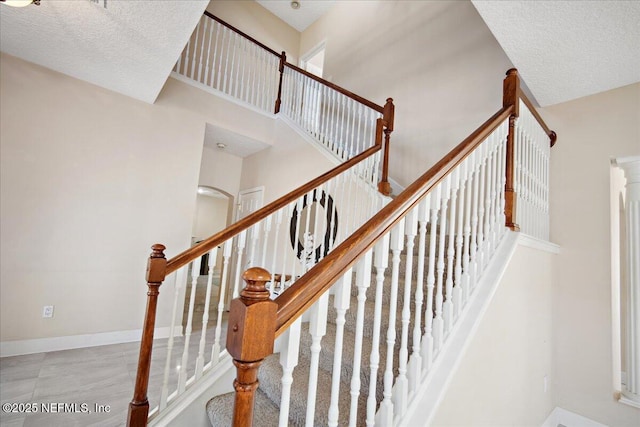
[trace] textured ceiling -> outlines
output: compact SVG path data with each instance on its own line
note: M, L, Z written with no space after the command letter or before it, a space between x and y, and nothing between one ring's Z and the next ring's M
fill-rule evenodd
M204 145L216 150L224 150L225 153L231 154L243 158L247 157L271 146L266 143L234 132L218 126L206 123ZM216 146L219 143L223 143L226 147L222 149Z
M149 103L154 102L175 63L208 3L208 0L135 0L107 0L107 8L87 0L42 0L40 6L31 5L23 8L15 8L0 4L0 50L9 54L77 78Z
M514 65L540 105L547 106L627 85L640 81L640 1L501 1L471 0Z
M256 2L263 6L275 15L297 30L301 32L327 12L333 5L337 1L333 0L298 0L300 8L296 10L290 7L291 0L256 0Z

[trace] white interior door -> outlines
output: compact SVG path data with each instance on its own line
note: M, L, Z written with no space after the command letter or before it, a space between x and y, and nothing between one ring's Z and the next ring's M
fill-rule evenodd
M238 199L238 208L236 214L236 220L239 220L245 217L251 213L259 209L263 206L264 192L264 186L254 188L240 191Z

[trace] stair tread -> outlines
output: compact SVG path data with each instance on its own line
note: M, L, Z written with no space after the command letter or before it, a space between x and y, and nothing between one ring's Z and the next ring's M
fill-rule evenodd
M206 409L208 417L212 426L219 427L232 426L235 396L235 392L231 392L213 398L208 401L206 405ZM279 421L279 408L271 401L267 395L258 388L255 395L254 416L254 425L261 426L277 426ZM292 423L288 424L293 427Z
M293 425L300 426L305 425L309 376L309 361L305 358L300 358L298 365L294 369L291 390L289 417ZM280 402L282 387L282 368L279 362L279 355L275 354L266 358L261 367L259 373L260 386L266 395L274 402ZM328 425L328 411L330 403L331 374L319 368L317 381L318 387L314 421L314 425ZM340 396L344 396L339 400L339 425L348 425L350 401L349 392L348 382L341 381L340 388ZM367 404L360 399L358 407L362 408ZM360 425L364 424L364 418L356 424Z

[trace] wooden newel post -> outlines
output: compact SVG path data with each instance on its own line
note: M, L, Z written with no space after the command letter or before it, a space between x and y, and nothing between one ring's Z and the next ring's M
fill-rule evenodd
M383 120L385 124L384 133L384 149L383 156L382 175L381 180L378 185L379 192L387 196L391 196L391 186L388 181L389 165L390 136L394 129L394 120L395 108L392 98L388 98L384 107L383 114Z
M149 409L149 404L147 396L153 341L157 304L157 300L159 293L159 288L165 278L167 261L164 254L165 246L161 244L156 244L152 246L152 252L147 263L146 279L148 288L147 295L147 302L139 356L134 394L129 406L127 421L127 426L132 427L146 426Z
M519 115L519 100L520 80L516 69L513 68L507 71L503 84L503 107L508 107L513 106L513 112L509 119L509 127L506 150L506 172L505 195L505 218L506 226L514 231L520 231L519 225L516 222L516 204L517 196L514 187L515 159L514 160L515 148L515 126L516 120Z
M237 377L234 382L235 396L233 427L252 427L255 392L258 386L258 369L264 358L273 353L276 325L277 303L271 300L265 283L272 279L270 273L262 268L254 267L244 272L243 277L247 285L240 294L240 297L231 301L227 338L227 349L237 369Z
M275 108L274 112L275 114L279 113L281 104L281 100L282 88L284 68L286 61L286 52L282 51L280 58L279 69L280 76L279 77L279 83L277 95L277 98L275 102Z

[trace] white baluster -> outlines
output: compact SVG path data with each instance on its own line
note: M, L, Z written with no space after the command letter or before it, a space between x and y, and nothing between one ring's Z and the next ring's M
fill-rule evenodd
M255 89L255 102L257 106L264 110L270 111L269 106L266 102L266 96L265 78L267 73L265 71L266 57L269 53L263 49L257 47L256 54L256 67L254 77L257 77ZM284 80L283 83L283 88L282 99L284 99Z
M476 179L475 170L476 160L476 154L474 150L467 158L467 168L468 178L466 187L465 202L464 238L463 245L462 270L463 274L462 278L463 288L463 304L466 304L469 298L471 290L472 270L471 257L472 251L471 246L473 243L471 237L472 208L474 183Z
M223 27L223 40L221 44L221 49L226 52L224 62L224 73L220 73L219 77L218 88L220 90L224 93L228 94L229 80L229 71L231 68L230 62L231 44L231 32L225 27ZM223 47L226 38L226 48ZM222 52L221 55L222 58Z
M201 263L201 258L197 257L191 264L191 275L192 279L191 284L191 290L188 313L187 324L185 330L185 339L178 380L178 395L182 394L185 390L187 377L187 368L189 353L189 347L192 330L193 315L197 285Z
M486 268L486 266L492 253L492 212L492 204L491 204L493 188L493 173L494 153L493 146L494 134L489 135L484 143L487 148L486 175L485 208L484 228L485 232L485 238L484 249L485 255L483 268Z
M423 372L428 371L432 365L434 348L433 320L434 314L434 289L436 281L435 274L436 248L436 242L438 222L438 213L440 208L442 185L438 184L430 193L431 200L430 209L430 226L428 263L427 286L427 297L425 311L425 332L422 346L423 364Z
M261 222L256 222L250 229L250 236L249 240L250 244L248 250L248 254L247 259L245 265L245 269L247 269L256 266L257 262L256 261L257 256L256 255L256 247L260 236Z
M196 370L195 375L197 380L202 376L204 365L204 352L206 344L206 336L209 317L209 311L212 285L214 269L216 264L217 251L217 247L215 247L209 252L208 261L208 267L207 285L204 310L202 321L202 326L198 356L196 360Z
M349 149L349 154L350 152L349 158L354 157L357 153L357 140L355 140L356 132L356 111L357 105L355 101L349 98L349 113L351 125L350 126Z
M190 55L189 57L191 41L193 37L193 34L189 39L186 47L185 48L184 53L185 57L184 64L183 68L180 74L185 76L186 77L188 76L188 72L190 61Z
M217 311L217 318L214 341L211 359L212 366L218 362L221 348L220 339L221 339L222 321L225 305L225 296L227 285L227 280L229 268L229 262L232 252L232 246L233 239L229 239L224 243L223 250L223 262L221 272L221 277L219 289L219 295Z
M499 188L499 166L500 164L499 151L500 134L499 133L500 127L492 134L492 148L493 158L491 170L492 170L491 208L491 224L490 228L491 232L490 245L490 255L492 256L496 249L498 244L498 232L499 226L498 221L499 215L498 211L499 205L498 206Z
M500 171L499 175L500 179L499 184L499 189L500 193L499 200L499 224L500 236L502 236L506 230L506 226L505 205L506 204L505 197L506 173L506 142L507 137L506 134L508 131L508 120L507 122L506 131L504 127L501 134L502 136L500 143Z
M238 37L238 49L238 78L235 93L235 97L240 99L244 101L244 94L246 91L246 85L244 79L244 75L246 62L245 60L246 56L245 52L245 48L247 44L247 40L243 37Z
M426 251L426 236L430 202L430 194L426 194L428 195L420 201L418 208L418 233L419 237L418 246L418 262L416 280L415 305L412 351L408 366L409 392L415 391L422 372L421 337L422 327L422 309L424 297L424 293L423 288L425 284L424 278L424 274Z
M453 314L454 322L458 317L463 304L462 262L463 255L462 251L464 242L464 228L465 200L465 193L468 176L468 159L466 159L459 165L460 185L458 198L457 217L457 227L455 245L455 251L454 286L452 298L454 307Z
M174 68L174 71L179 74L183 74L181 70L182 64L182 59L189 45L188 43L186 48L185 46L185 50L182 51Z
M389 251L389 234L387 233L375 244L375 251L374 264L376 271L376 287L375 291L372 342L370 358L369 392L367 402L367 408L366 425L371 426L375 425L375 418L377 402L377 374L379 366L380 356L379 352L381 327L383 297L384 279L384 274L388 265Z
M285 288L285 272L287 271L286 266L288 249L288 245L287 240L285 235L285 241L283 246L282 255L282 269L281 282L279 288L280 294ZM299 204L299 200L289 204L288 208L287 217L290 223L294 210ZM292 258L296 259L297 248L293 248ZM295 269L291 269L291 274L292 278L295 277ZM297 227L299 224L299 220L298 220L294 234L297 235Z
M181 268L178 272L175 283L174 302L173 302L170 331L167 346L167 350L161 395L159 407L159 413L166 407L169 393L168 384L169 378L171 371L172 354L174 343L174 338L176 334L176 326L178 322L177 318L179 305L181 309L184 305L183 301L179 301L180 294L182 289L182 284L186 282L184 275L186 272L186 268Z
M209 78L211 74L210 71L210 58L212 53L211 50L211 46L213 38L214 24L217 22L210 20L208 31L208 45L206 50L207 54L206 59L204 77L203 83L209 87Z
M254 105L259 107L258 96L258 85L259 79L258 75L260 59L259 60L260 51L263 50L254 44L250 44L250 76L253 76L250 80L250 102Z
M284 209L279 209L275 214L275 229L273 241L272 260L270 271L273 275L276 270L276 265L278 250L278 244L280 233L280 228L282 221ZM276 283L275 278L272 277L270 288L270 292L272 296L273 296L277 286ZM284 270L281 274L284 275ZM283 256L284 259L284 253Z
M242 261L244 250L246 243L246 230L244 230L237 235L236 248L237 248L236 255L236 267L234 285L232 296L232 298L237 298L239 295L241 284L241 277L243 272L242 267Z
M190 77L193 81L195 78L195 71L197 66L196 62L197 58L197 45L199 37L199 34L203 19L201 18L198 23L196 27L196 30L195 37L193 40L192 65L191 63L191 75Z
M266 268L266 262L267 246L271 229L272 221L272 214L263 220L263 235L262 237L263 243L260 266L263 268ZM275 257L275 251L272 256Z
M283 336L284 345L283 349L280 353L280 361L283 371L283 375L281 380L282 386L282 390L280 406L279 427L289 427L289 414L291 387L293 380L293 371L298 363L301 326L301 318L298 318L289 328Z
M332 373L331 398L328 414L328 427L337 427L339 416L340 384L343 342L345 319L346 312L349 308L351 296L351 290L352 270L348 269L335 287L334 302L334 306L336 310L336 334L334 350L334 357Z
M325 292L310 310L309 332L312 337L309 378L309 382L307 400L306 427L312 427L314 424L316 400L319 363L319 356L321 349L321 339L326 333L327 314L329 293Z
M237 80L236 53L238 49L238 39L234 33L230 31L230 41L231 59L231 63L229 73L229 88L227 93L233 96L234 92L238 87Z
M216 33L215 36L213 55L211 67L210 86L218 89L219 87L215 82L218 77L221 73L222 66L222 62L221 58L218 58L218 46L221 42L220 29L221 25L214 21L213 24Z
M394 347L396 338L396 321L399 273L400 253L402 252L404 243L404 217L392 230L390 240L390 247L392 255L392 272L389 307L389 323L387 331L387 344L386 363L384 377L384 385L383 400L380 406L380 419L383 425L392 425L394 416L394 405L392 401Z
M440 220L438 248L438 255L436 267L436 271L437 275L436 280L435 309L435 315L433 323L434 345L434 349L435 355L441 349L444 338L444 321L443 316L444 286L445 257L445 241L447 230L447 219L448 203L450 196L450 174L443 181L441 197L442 196L440 215Z
M350 395L351 399L350 403L349 426L355 427L357 422L358 402L360 393L361 383L360 377L361 363L362 346L364 331L364 323L366 296L366 292L370 285L370 275L371 269L372 251L368 250L360 259L356 265L356 285L358 290L355 337L352 376L350 384Z
M471 279L469 282L469 292L473 291L477 282L479 274L479 269L477 256L478 250L478 225L479 221L478 214L479 197L480 177L481 153L478 148L475 150L474 167L473 190L471 223L470 250L470 263L471 269L470 273Z
M477 245L478 273L478 277L480 276L484 268L484 243L485 245L484 236L485 198L486 176L485 172L486 166L486 141L482 143L477 149L480 153L479 180L478 211Z
M209 19L204 17L203 22L203 32L201 44L200 49L200 56L198 66L198 74L197 81L201 83L202 83L202 74L203 66L204 48L206 37Z
M341 147L340 156L343 161L347 159L348 155L348 151L346 133L345 127L347 119L347 110L346 112L347 104L347 99L344 95L340 95L340 105L341 109L340 120L340 128L338 141Z
M330 119L330 127L331 129L330 134L331 151L338 156L339 152L338 137L337 133L338 125L337 127L338 119L338 95L336 91L331 91L332 99L332 113Z
M417 233L418 217L418 208L414 207L405 217L405 232L407 245L406 258L405 279L401 322L402 326L401 335L401 341L399 353L399 374L394 387L394 404L398 415L405 414L408 402L409 382L407 375L407 366L409 354L408 349L408 339L409 333L412 280L413 266L413 250L415 237ZM422 286L418 282L417 287Z
M453 267L455 251L456 214L457 202L457 193L459 186L459 170L459 166L450 173L450 198L448 240L446 252L447 256L446 267L446 273L447 277L445 282L446 298L443 307L444 333L447 334L450 332L453 322L453 312L454 308L453 303Z

